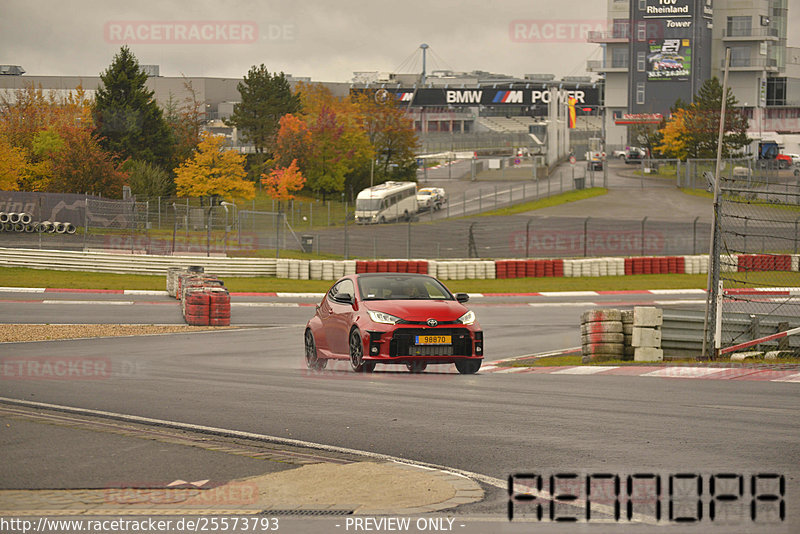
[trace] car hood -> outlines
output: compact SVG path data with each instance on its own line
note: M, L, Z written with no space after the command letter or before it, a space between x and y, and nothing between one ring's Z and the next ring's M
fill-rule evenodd
M408 321L426 321L432 318L440 322L456 320L469 311L464 305L454 300L367 300L362 303L368 309L387 313Z

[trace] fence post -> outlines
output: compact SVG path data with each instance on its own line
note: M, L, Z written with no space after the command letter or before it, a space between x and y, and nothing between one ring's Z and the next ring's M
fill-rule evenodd
M588 224L591 217L587 217L584 221L584 257L588 257Z
M349 260L349 240L347 223L348 215L348 204L345 200L344 207L344 254L345 260Z
M280 213L275 213L275 218L276 240L275 244L276 252L276 258L279 258L280 246L279 232L280 230ZM274 200L273 205L274 207Z
M160 231L161 227L161 213L160 204L161 198L159 195L158 200L158 228Z
M173 232L172 238L171 255L174 255L175 251L175 244L177 228L177 209L176 204L177 203L173 202L174 217Z
M697 224L699 217L699 216L694 219L693 224L693 237L692 254L696 256L696 244L697 228Z
M498 201L498 190L496 184L494 187L494 207L495 211L497 209Z
M645 230L646 222L648 218L649 217L645 216L642 221L641 228L641 253L643 257L645 254Z
M530 233L530 225L533 219L531 218L530 217L526 224L526 234L525 253L525 257L528 258L529 256Z
M800 221L800 217L799 217L795 220L794 227L795 231L794 232L794 254L797 254L798 248L798 222Z
M89 217L89 209L88 198L85 199L84 223L84 243L83 250L86 251L87 249L87 245Z
M409 217L407 224L407 260L411 261L411 217Z

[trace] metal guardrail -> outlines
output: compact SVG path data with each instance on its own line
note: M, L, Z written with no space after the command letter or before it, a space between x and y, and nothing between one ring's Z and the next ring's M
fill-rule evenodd
M665 308L663 312L662 337L661 347L667 356L696 356L701 354L705 314L704 310L678 310ZM788 328L800 326L800 318L796 317L770 315L770 316L753 315L745 313L725 312L723 316L722 346L728 346L779 332ZM788 344L786 350L800 350L800 339L792 338L785 338L781 340L775 340L758 345L763 349L776 350L781 342ZM749 350L757 350L756 346Z
M187 267L193 265L202 265L206 271L219 276L256 276L275 277L277 270L277 259L263 259L193 256L172 256L124 254L90 251L86 252L76 251L0 248L0 266L75 271L103 272L123 274L154 274L165 275L169 267Z

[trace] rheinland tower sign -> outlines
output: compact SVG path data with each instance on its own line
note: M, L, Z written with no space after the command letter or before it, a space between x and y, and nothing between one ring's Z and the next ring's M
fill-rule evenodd
M712 9L711 0L631 0L630 5L631 31L629 53L629 84L628 109L635 114L666 114L678 97L690 103L702 83L711 76L711 35Z

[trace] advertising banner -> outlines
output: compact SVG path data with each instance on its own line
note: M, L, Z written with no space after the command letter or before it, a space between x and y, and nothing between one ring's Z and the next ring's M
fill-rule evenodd
M414 106L445 107L498 106L515 105L519 106L548 105L551 97L549 89L537 84L538 89L526 88L521 88L517 85L504 88L461 88L457 89L441 88L418 88L415 93L413 88L384 88L376 90L381 93L381 100L386 101L393 97L394 101L398 104L410 104ZM570 87L565 84L559 84L564 86L562 92L558 95L559 103L567 104L569 98L574 98L577 105L596 106L600 105L600 89L589 84L574 85ZM367 91L367 89L353 88L352 92Z
M692 59L691 55L692 51L689 39L663 39L648 41L647 70L648 81L684 81L690 79Z

